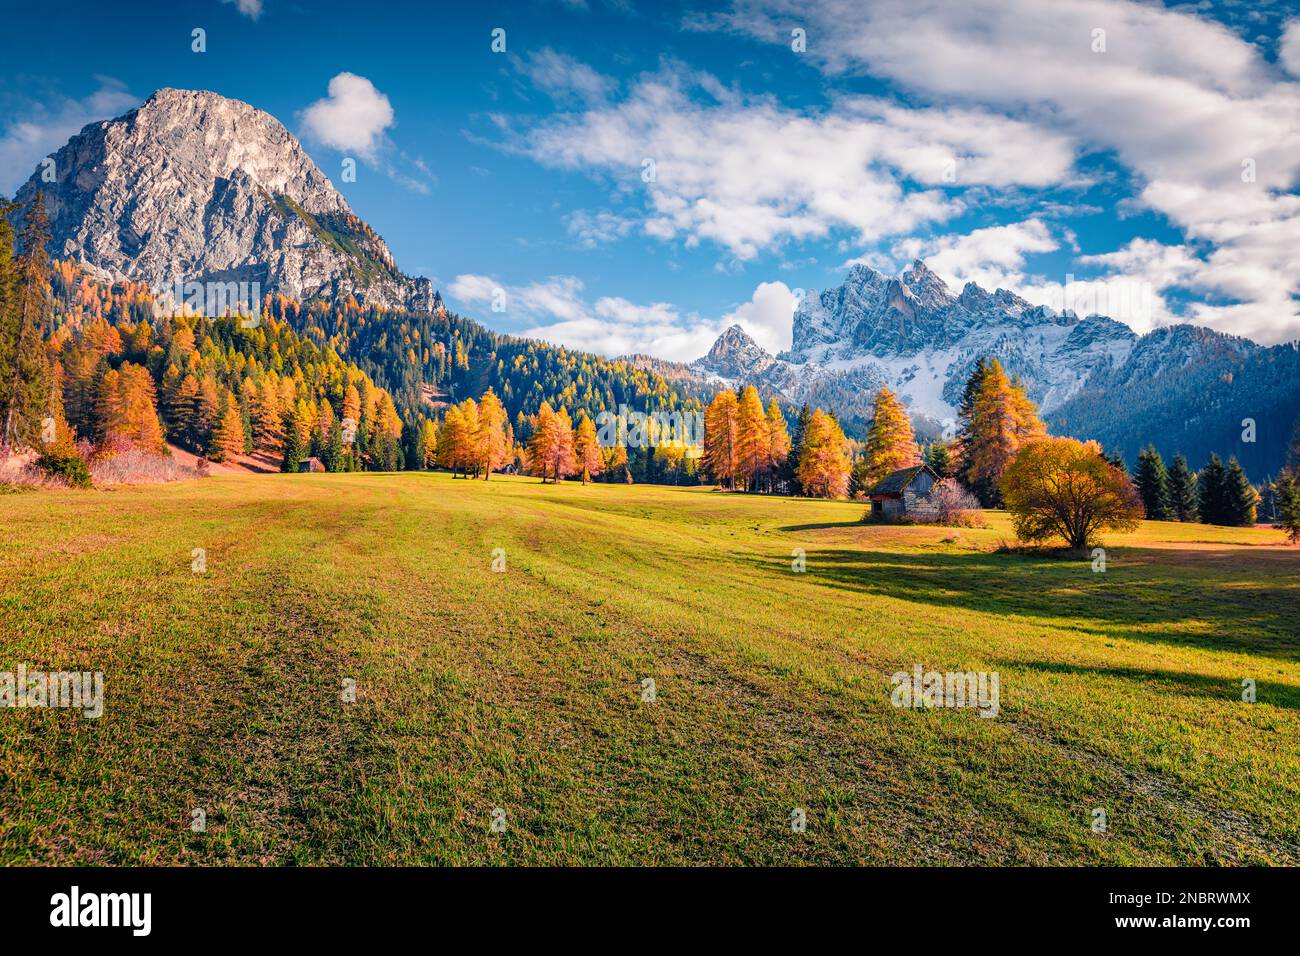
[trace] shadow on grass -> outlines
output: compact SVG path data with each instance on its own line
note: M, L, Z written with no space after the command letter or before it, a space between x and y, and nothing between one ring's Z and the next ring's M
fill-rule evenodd
M1237 566L1230 574L1217 565L1230 553L1200 552L1204 567L1170 561L1167 552L1129 547L1112 553L1109 571L1093 574L1089 560L1056 555L1030 556L1014 553L808 549L808 574L827 586L939 607L961 608L1099 635L1148 642L1246 652L1291 661L1300 660L1300 607L1297 576L1278 579L1275 568ZM741 558L771 573L789 574L788 559L777 555Z
M783 526L775 529L782 532L799 532L821 530L876 527L906 527L902 525L886 526L865 523L857 519L844 521L815 523Z
M1228 702L1240 702L1243 688L1240 680L1212 677L1195 673L1127 667L1091 666L1054 662L998 661L997 663L1008 670L1019 669L1066 675L1111 677L1136 683L1145 691L1155 684L1170 685L1174 691L1185 696ZM1242 678L1249 677L1256 681L1257 702L1300 711L1300 687L1258 679L1258 675L1243 673Z

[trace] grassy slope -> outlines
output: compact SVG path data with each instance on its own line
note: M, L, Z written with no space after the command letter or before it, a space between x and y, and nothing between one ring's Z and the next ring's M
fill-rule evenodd
M1300 863L1300 555L1274 532L1153 524L1109 542L1107 573L1093 574L1088 562L989 553L1008 527L962 532L857 525L861 505L723 495L705 490L460 481L431 475L228 476L164 487L0 496L0 671L28 666L105 670L108 700L100 721L61 711L0 711L0 862L607 863ZM900 711L889 706L889 675L919 662L930 668L1000 671L1003 709L994 721L967 711ZM1090 832L1091 808L1107 808L1109 834ZM207 809L208 833L189 831L190 807ZM507 833L488 831L493 806L508 810ZM790 833L791 808L807 808L808 832ZM1258 681L1258 703L1240 702L1241 677ZM507 549L507 573L489 572L492 548ZM207 549L208 573L190 572L193 547ZM793 547L807 549L808 573L790 572ZM640 703L641 678L655 678L658 702ZM341 678L357 680L358 702L340 702Z

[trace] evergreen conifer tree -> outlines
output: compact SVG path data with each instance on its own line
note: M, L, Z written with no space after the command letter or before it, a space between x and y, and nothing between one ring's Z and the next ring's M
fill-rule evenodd
M1210 524L1226 524L1226 513L1225 496L1226 470L1217 453L1212 453L1207 464L1198 477L1197 483L1198 495L1198 510L1201 523Z
M1168 474L1160 454L1151 444L1139 453L1135 482L1142 499L1147 520L1169 520L1172 512Z
M1175 455L1168 473L1169 497L1171 515L1176 520L1184 522L1197 521L1198 511L1196 476L1188 467L1185 457L1180 453Z
M1230 459L1225 476L1224 489L1224 523L1232 526L1251 527L1256 523L1258 495L1235 456Z

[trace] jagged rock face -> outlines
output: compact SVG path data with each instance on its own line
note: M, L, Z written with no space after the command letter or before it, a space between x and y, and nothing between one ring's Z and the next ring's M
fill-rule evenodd
M693 365L699 373L729 380L762 374L774 361L773 357L756 343L739 325L732 325L719 336L707 355Z
M384 241L359 219L291 133L272 116L245 103L209 92L163 89L135 110L115 119L88 125L53 156L56 182L45 182L39 169L18 193L19 202L29 202L38 188L44 192L51 221L51 255L78 260L105 278L138 280L155 287L171 288L176 282L245 281L298 298L353 295L365 304L433 310L435 294L429 281L400 274Z
M1088 384L1127 382L1219 354L1226 355L1259 348L1248 341L1185 325L1160 329L1139 338L1126 325L1104 316L1081 317L1032 304L1005 289L989 292L970 282L957 296L920 260L894 278L862 265L852 266L842 286L807 294L794 315L792 349L774 358L745 337L751 347L737 348L737 337L730 328L707 356L691 367L738 384L751 382L796 402L830 405L847 424L865 422L874 393L884 384L897 391L926 432L951 429L964 385L980 357L996 357L1011 376L1019 378L1046 414L1060 407ZM724 364L712 356L720 351L728 357Z

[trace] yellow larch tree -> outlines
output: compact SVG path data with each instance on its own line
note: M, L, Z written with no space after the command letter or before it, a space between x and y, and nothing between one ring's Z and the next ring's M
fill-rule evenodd
M504 466L511 456L512 444L507 434L507 415L503 405L490 387L480 401L478 408L478 421L474 440L476 457L483 467L485 481L489 478L491 472Z
M743 389L738 403L736 451L737 473L747 491L755 491L759 482L765 475L770 467L771 439L767 419L757 390L752 384Z
M812 497L841 498L847 493L851 466L845 437L838 423L821 409L816 409L810 418L803 439L797 475L805 495Z
M720 486L734 487L738 469L738 401L734 392L725 389L717 393L707 409L705 419L705 461L708 469Z
M919 464L922 460L910 419L904 406L895 394L887 387L881 389L874 398L871 421L868 431L864 453L863 485L868 489L895 471Z
M604 460L599 444L595 424L585 411L581 411L577 426L574 441L575 462L583 484L603 472Z

